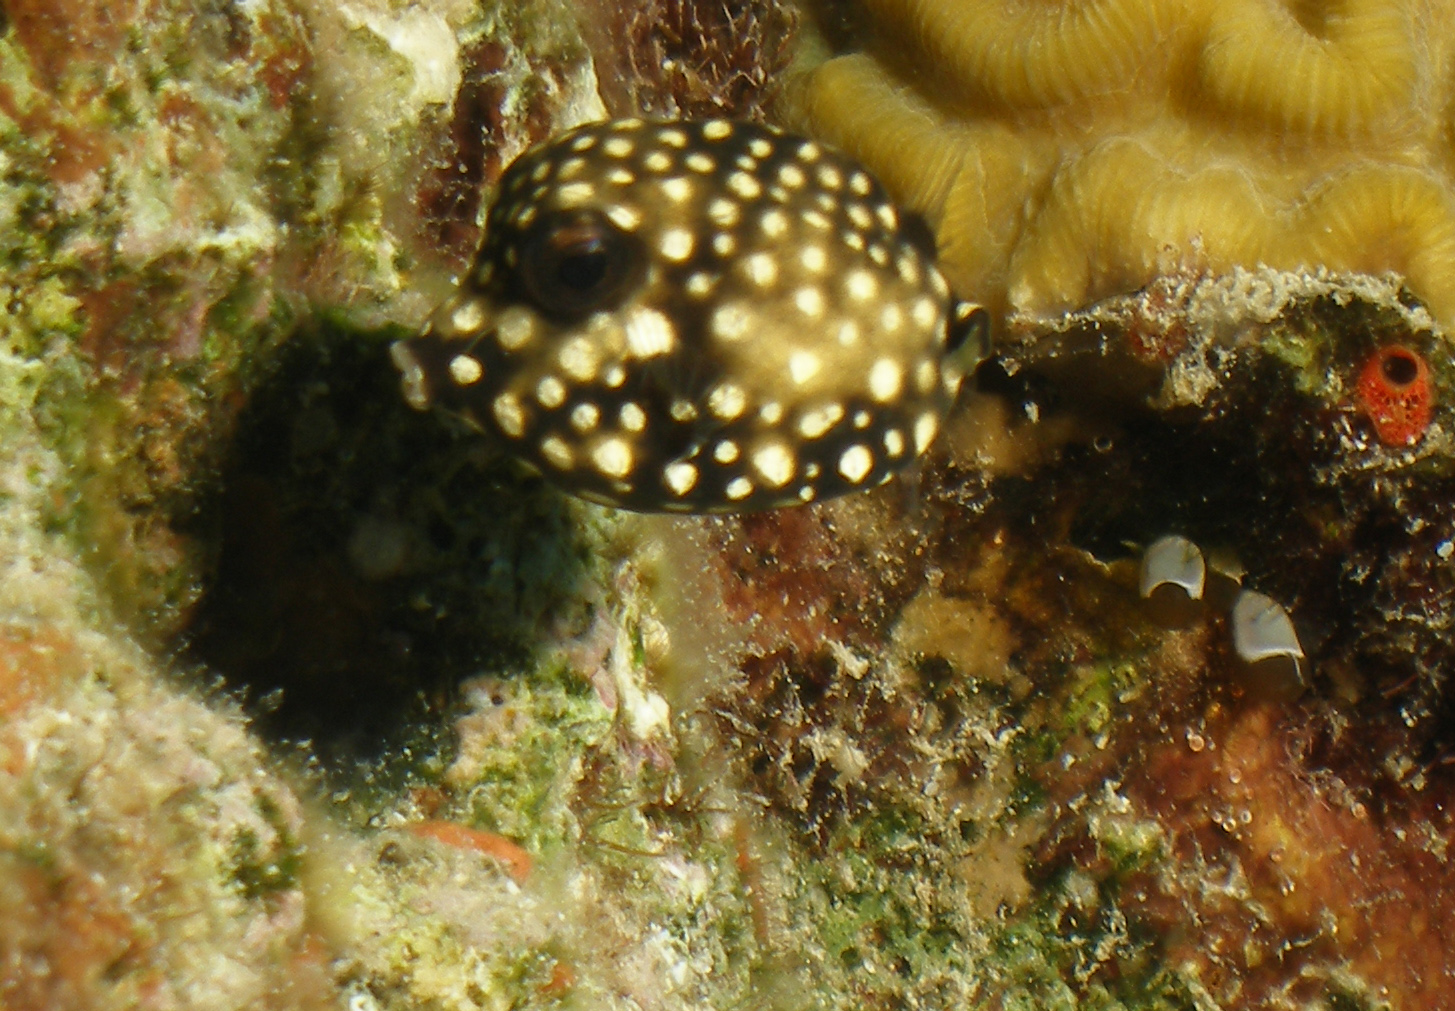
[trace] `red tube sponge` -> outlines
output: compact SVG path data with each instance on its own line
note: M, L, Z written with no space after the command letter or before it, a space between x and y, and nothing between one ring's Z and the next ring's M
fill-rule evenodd
M1356 390L1356 400L1361 410L1370 420L1380 441L1387 446L1411 446L1421 439L1431 423L1435 397L1429 368L1421 356L1404 345L1388 345L1377 350L1367 359L1359 374Z

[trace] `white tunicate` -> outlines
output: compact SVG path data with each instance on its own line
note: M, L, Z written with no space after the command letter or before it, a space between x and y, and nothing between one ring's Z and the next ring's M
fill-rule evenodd
M1235 652L1241 660L1249 664L1276 657L1284 657L1294 660L1301 681L1301 661L1305 655L1288 612L1269 596L1256 591L1244 589L1238 595L1232 608L1231 619L1232 634Z
M1142 598L1149 598L1157 588L1166 585L1179 586L1192 600L1201 600L1205 586L1206 568L1202 553L1196 545L1180 535L1166 535L1153 542L1143 554L1140 573L1139 591Z

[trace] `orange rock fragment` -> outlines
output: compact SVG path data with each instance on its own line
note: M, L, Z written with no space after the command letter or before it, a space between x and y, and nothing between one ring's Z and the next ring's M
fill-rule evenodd
M469 849L487 855L500 862L515 881L524 882L532 869L533 861L529 853L510 839L490 831L468 827L454 822L431 819L413 823L408 827L412 833L420 837L434 840L458 849Z
M577 974L569 964L562 962L556 962L553 966L549 980L540 986L538 991L541 996L552 998L565 996L575 985L577 981Z

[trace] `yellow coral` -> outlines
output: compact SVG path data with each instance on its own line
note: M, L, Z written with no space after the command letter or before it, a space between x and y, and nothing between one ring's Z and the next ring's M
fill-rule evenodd
M1412 108L1417 80L1416 26L1405 5L1384 0L1351 0L1308 10L1301 21L1293 11L1265 0L1218 0L1217 14L1197 41L1194 88L1213 107L1254 120L1264 127L1304 134L1346 134L1378 129L1381 116L1405 116Z
M813 70L799 90L797 111L809 129L873 166L899 198L925 215L936 230L946 271L962 293L1027 319L1049 317L1103 297L1140 288L1169 268L1223 273L1238 265L1399 273L1442 323L1455 325L1455 188L1448 114L1455 96L1447 39L1455 37L1455 4L1445 0L1122 0L863 0L883 28L882 53L842 55Z

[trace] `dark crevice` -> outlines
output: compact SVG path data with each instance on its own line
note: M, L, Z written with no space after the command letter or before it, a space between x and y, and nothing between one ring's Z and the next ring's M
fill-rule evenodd
M325 326L296 335L275 371L252 395L216 484L192 523L216 548L208 585L184 650L239 691L264 734L283 741L310 740L324 760L374 758L438 719L460 681L477 673L504 673L530 661L533 644L585 618L571 596L585 558L564 499L492 452L484 441L437 416L412 412L403 404L385 340Z

